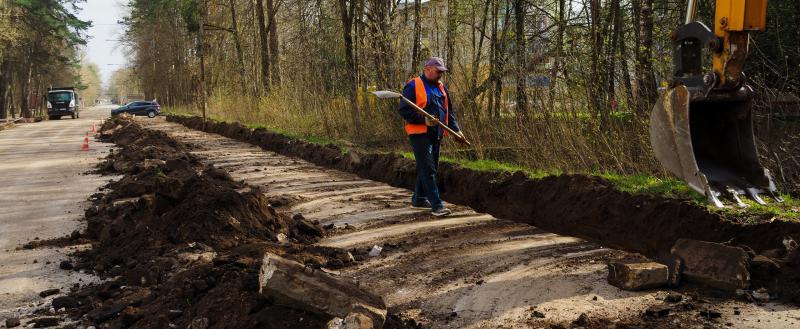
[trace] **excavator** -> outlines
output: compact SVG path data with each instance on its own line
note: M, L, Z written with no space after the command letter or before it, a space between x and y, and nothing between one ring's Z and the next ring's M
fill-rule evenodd
M726 207L721 200L726 198L741 207L747 207L739 196L748 196L758 204L766 204L761 195L768 195L777 202L782 202L770 172L760 163L753 132L752 113L754 90L748 83L743 70L750 43L750 33L765 30L767 0L716 0L713 30L696 20L698 1L689 0L685 23L670 34L673 51L673 73L667 87L660 91L660 96L651 114L650 129L650 141L656 156L666 169L685 181L691 188L705 195L711 204L717 207ZM707 57L710 52L712 70L708 72Z

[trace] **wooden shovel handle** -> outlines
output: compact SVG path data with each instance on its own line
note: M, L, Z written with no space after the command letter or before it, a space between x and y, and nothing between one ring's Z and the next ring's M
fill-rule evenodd
M471 143L460 133L453 130L437 118L427 112L405 97L401 95L402 100L414 108L417 112L425 117L431 121L435 122L438 125L447 131L451 134L458 140L462 143L468 146L471 146Z

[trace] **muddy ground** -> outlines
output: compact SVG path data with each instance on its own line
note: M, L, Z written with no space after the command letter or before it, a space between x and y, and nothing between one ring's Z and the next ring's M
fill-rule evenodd
M112 120L103 125L103 137L121 146L97 170L125 175L91 198L94 204L86 211L87 231L33 246L40 247L90 242L93 248L75 254L76 260L65 266L75 271L96 273L109 281L99 285L76 286L70 294L52 300L55 313L68 316L64 323L116 328L321 328L330 318L306 309L285 307L258 294L258 270L263 252L269 251L352 280L385 298L391 312L386 328L538 327L633 328L750 326L755 327L790 327L797 316L792 309L776 304L742 302L690 285L673 292L660 291L637 293L621 291L604 283L606 262L632 255L573 238L552 234L526 225L498 220L454 204L455 215L445 220L434 220L422 211L411 211L404 205L408 192L314 167L298 160L256 151L224 138L216 139L148 122L146 129L129 120ZM486 188L482 196L451 188L444 193L449 201L459 200L492 212L503 199L519 203L525 194L509 199L508 194L529 193L564 207L559 211L541 203L535 212L530 205L516 203L506 214L517 221L524 214L547 226L562 222L562 229L588 226L571 235L658 257L670 238L652 242L628 232L608 228L614 225L635 225L619 219L637 213L621 203L626 195L603 198L610 184L590 177L564 176L539 186L516 175L461 172L450 166L444 170L447 187L456 179L472 178L471 185ZM338 149L288 140L264 131L253 132L241 126L223 129L210 127L228 135L258 135L262 147L402 186L414 169L393 155L342 153ZM634 199L643 213L627 220L668 220L669 215L714 220L686 204L648 199ZM718 217L724 229L721 237L739 236L747 242L743 225ZM773 250L776 259L787 256L768 241L753 245L754 252ZM384 248L377 258L368 254L374 244ZM44 320L54 315L44 310L36 316ZM797 282L797 278L771 278L779 282ZM675 226L668 236L685 234ZM757 325L762 321L776 321L770 326ZM694 224L679 221L673 226ZM602 216L589 216L592 209ZM781 264L792 264L787 257Z
M53 299L52 306L56 310L62 309L72 320L82 324L116 328L214 327L219 328L321 328L329 319L307 311L280 306L258 294L258 273L264 252L269 251L312 266L343 267L347 252L333 248L309 246L322 236L322 228L315 224L277 211L261 191L234 180L224 171L199 164L183 145L158 132L144 130L128 121L112 120L103 125L101 137L122 146L99 165L98 172L125 175L105 186L104 191L93 196L93 205L84 213L88 226L85 232L47 241L30 243L26 248L69 245L90 242L93 248L73 254L76 261L60 264L63 269L94 273L108 280L100 285L76 286L71 294ZM70 323L70 319L56 320L44 309L39 316L29 319L38 326L56 322Z

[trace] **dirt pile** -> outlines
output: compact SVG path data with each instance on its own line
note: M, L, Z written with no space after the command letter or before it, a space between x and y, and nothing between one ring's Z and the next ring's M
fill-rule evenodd
M795 267L787 255L784 240L800 241L800 223L779 220L749 225L741 220L712 213L690 202L645 195L635 195L617 190L610 182L599 177L580 175L562 175L533 180L520 172L514 173L477 171L442 162L439 175L443 198L448 201L469 206L478 211L488 213L497 217L533 225L554 233L579 237L611 247L638 253L660 260L671 258L670 250L677 240L681 238L724 243L743 247L754 255L764 254L777 263L781 269ZM380 181L398 187L413 188L416 176L414 162L397 154L371 153L344 150L332 145L320 145L294 139L262 129L250 129L240 124L211 121L205 123L198 117L169 116L167 120L179 123L193 129L203 130L250 143L284 155L298 157L319 165L356 174L364 178ZM775 282L775 274L764 278L754 278L754 282Z
M163 134L144 129L126 119L111 119L102 127L101 136L122 146L99 170L126 174L120 179L105 186L107 193L94 196L94 205L86 211L87 231L78 237L92 242L92 249L76 253L77 262L64 268L95 273L110 280L98 285L81 287L57 302L72 317L88 324L120 328L250 328L259 327L282 328L321 328L330 319L322 315L296 308L285 307L258 294L258 275L263 254L268 251L313 267L339 268L353 262L345 250L309 246L324 233L322 228L301 218L293 218L272 206L263 193L242 183L232 181L227 172L211 167L202 167L186 151L188 146L175 142Z

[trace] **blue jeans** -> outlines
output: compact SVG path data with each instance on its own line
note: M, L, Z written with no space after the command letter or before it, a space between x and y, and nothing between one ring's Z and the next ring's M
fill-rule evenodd
M430 202L433 210L438 209L443 207L443 203L440 197L437 185L437 172L439 159L440 145L440 141L429 134L415 134L409 136L416 162L417 178L414 191L412 198L412 204L418 205L423 204L426 200Z

